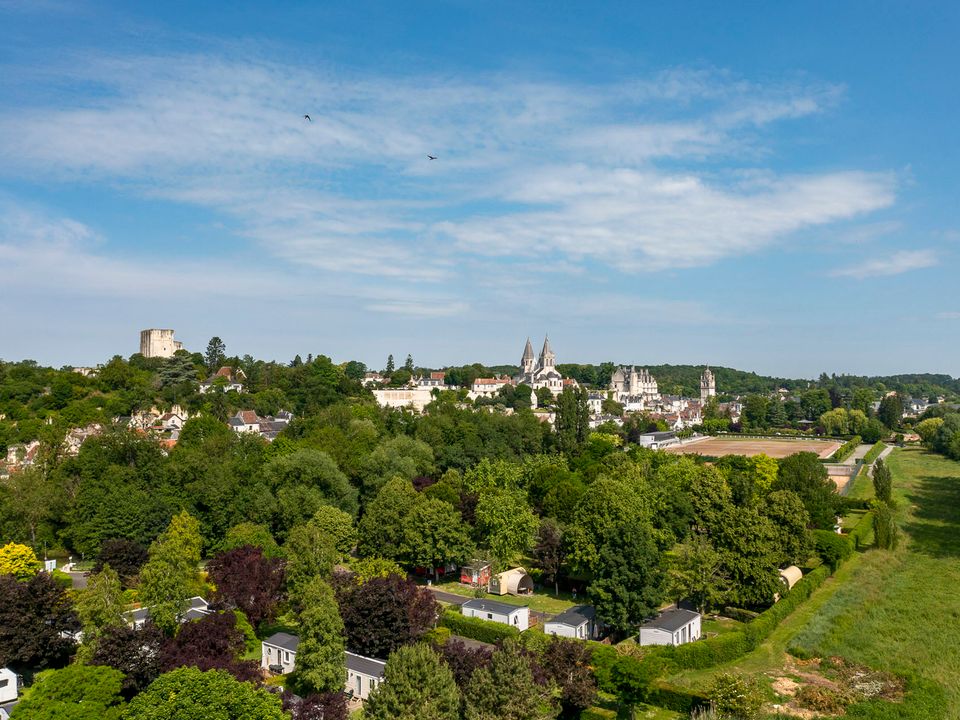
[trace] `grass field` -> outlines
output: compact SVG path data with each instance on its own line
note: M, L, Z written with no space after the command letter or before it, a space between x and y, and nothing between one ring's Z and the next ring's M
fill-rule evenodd
M546 613L550 615L558 615L578 603L569 593L561 593L559 597L545 591L540 591L530 595L520 596L483 594L484 598L515 605L527 605L532 611ZM445 580L433 585L437 589L467 598L476 598L475 590L454 580ZM585 602L581 594L580 602Z
M769 438L708 437L694 442L670 446L663 449L668 452L684 454L698 454L709 457L720 457L728 455L754 455L762 453L774 458L780 458L800 452L814 452L821 458L828 458L843 444L838 441L805 439L801 440Z
M894 552L873 550L850 560L756 650L734 663L702 671L686 671L671 679L678 684L699 689L707 688L717 673L727 670L771 675L783 675L789 646L819 657L838 655L877 669L934 680L946 692L947 718L960 720L960 464L919 449L897 450L887 459L894 476L894 490L905 541ZM912 712L898 714L908 706L881 704L864 708L857 718L937 718L942 716L936 690L927 707L912 706ZM858 478L857 496L872 497L870 482Z

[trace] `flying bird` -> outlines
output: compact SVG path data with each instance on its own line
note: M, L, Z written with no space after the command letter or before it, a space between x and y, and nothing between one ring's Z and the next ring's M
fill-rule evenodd
M310 122L312 122L310 115L306 114L302 117L304 117L304 119Z
M428 160L432 160L430 161L437 159L437 157L428 154L427 156Z

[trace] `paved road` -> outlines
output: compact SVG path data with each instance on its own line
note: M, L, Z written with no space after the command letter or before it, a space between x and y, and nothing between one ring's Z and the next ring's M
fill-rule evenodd
M88 579L85 572L79 572L71 570L72 566L70 563L63 565L62 571L69 575L71 578L74 589L83 589L87 587Z
M460 606L470 598L440 590L432 586L428 586L428 589L434 594L436 599L440 601Z

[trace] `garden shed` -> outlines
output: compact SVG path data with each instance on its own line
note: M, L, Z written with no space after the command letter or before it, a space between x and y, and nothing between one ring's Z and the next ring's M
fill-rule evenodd
M792 589L795 585L803 576L803 574L799 567L792 565L779 571L779 576L781 581L788 590Z
M498 574L491 577L489 588L490 594L503 595L509 594L514 595L528 595L533 593L533 579L523 567L517 567Z

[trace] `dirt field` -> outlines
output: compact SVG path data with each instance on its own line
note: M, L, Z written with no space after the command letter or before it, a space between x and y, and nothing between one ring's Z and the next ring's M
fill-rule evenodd
M720 457L728 455L754 455L762 453L774 458L781 458L799 452L813 452L818 454L820 458L828 458L841 446L841 442L818 440L763 439L755 438L740 439L732 438L707 437L703 439L663 448L668 452L687 454L699 454L712 457Z

